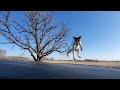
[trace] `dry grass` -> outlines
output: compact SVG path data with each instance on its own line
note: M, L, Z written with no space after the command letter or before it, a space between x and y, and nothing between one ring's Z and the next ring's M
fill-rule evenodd
M109 67L116 68L120 68L120 62L118 61L96 61L98 62L94 61L96 62L92 61L77 61L69 60L71 61L63 60L45 60L44 62L54 63L65 64L76 64L87 65L96 66Z

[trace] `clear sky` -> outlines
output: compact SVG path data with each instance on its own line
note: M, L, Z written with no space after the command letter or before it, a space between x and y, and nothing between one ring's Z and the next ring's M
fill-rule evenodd
M87 58L94 59L111 60L120 60L120 11L55 11L55 20L58 21L64 20L68 25L68 26L71 30L70 34L71 36L71 38L76 35L81 35L82 37L82 42L83 50L80 55L82 58L83 59ZM11 51L10 52L11 46L0 45L0 48L6 49L9 56L10 55L21 55L20 49L15 48ZM49 56L57 59L69 59L66 55L61 55L58 53L54 53ZM28 55L26 51L25 56L31 57ZM70 42L72 41L67 41ZM73 58L69 58L71 59ZM76 57L77 59L77 56Z

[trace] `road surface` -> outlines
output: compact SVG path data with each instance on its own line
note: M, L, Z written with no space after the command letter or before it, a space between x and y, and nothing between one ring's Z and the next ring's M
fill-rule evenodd
M0 60L0 79L120 79L120 69L111 68L99 67L91 66L79 65L63 64L57 64L42 62L26 61L21 61L5 60Z

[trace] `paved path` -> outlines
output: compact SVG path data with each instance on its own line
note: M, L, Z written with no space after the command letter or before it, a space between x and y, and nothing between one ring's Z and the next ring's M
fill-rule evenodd
M0 79L120 79L120 69L111 68L99 67L91 66L79 65L63 64L57 64L42 62L25 61L21 61L5 60L0 60Z

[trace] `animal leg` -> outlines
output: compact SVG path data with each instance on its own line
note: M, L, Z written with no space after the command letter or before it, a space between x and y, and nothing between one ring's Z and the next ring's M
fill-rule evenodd
M68 49L67 56L70 58L71 57L70 54L72 51L72 49L70 49L69 51Z
M76 60L74 57L74 49L73 52L73 59Z
M76 51L77 53L77 55L80 59L81 57L80 56L80 52L78 48Z

